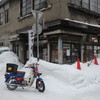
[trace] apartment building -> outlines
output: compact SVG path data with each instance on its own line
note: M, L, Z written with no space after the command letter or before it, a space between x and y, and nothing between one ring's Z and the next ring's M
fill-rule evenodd
M18 56L21 62L25 63L28 59L28 31L33 29L32 28L33 24L35 23L35 19L32 15L31 10L38 10L43 12L43 15L40 21L41 26L42 25L43 29L42 33L39 35L40 53L40 58L51 62L63 64L61 63L73 63L78 59L76 58L80 58L81 61L85 62L94 58L92 57L95 55L100 58L100 24L100 0L4 0L0 2L0 45L3 46L9 46ZM35 35L33 51L35 58L37 54L36 51L36 37Z

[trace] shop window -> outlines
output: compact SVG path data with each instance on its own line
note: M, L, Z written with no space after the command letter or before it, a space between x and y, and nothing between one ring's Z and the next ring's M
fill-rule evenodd
M84 52L86 52L87 60L88 61L93 59L94 55L98 57L99 59L100 57L100 46L97 46L87 45L86 51Z
M78 58L81 59L81 45L77 44L72 44L72 48L71 46L72 50L71 53L72 51L72 63L76 62Z
M41 41L39 45L39 58L47 61L48 59L47 44L48 43L44 43ZM33 49L33 56L36 57L37 57L37 46L38 45L34 44Z
M83 58L83 62L87 62L87 55L86 50L87 52L86 48L86 45L82 45L82 49L81 49L83 53L82 58L83 56L82 60Z
M63 63L72 63L76 62L78 58L82 58L80 57L81 55L81 46L78 44L73 44L63 43Z
M71 63L71 48L70 44L63 43L63 63Z
M58 63L58 46L57 42L53 42L53 44L52 42L50 48L51 46L51 51L50 49L51 53L51 62Z
M47 56L48 58L47 51L47 47L45 48L43 48L43 58L42 56L43 60L47 60L46 61L48 60Z
M97 57L100 58L100 46L98 46L98 48L97 53L98 53Z
M40 56L40 59L46 60L47 62L47 44L40 44L39 52ZM42 43L42 42L41 41L41 43Z
M90 35L89 38L89 42L98 43L98 37L95 35Z
M94 57L94 55L99 58L100 58L100 46L86 45L84 45L83 48L83 61L86 61L84 62L92 60Z
M94 46L94 55L99 58L100 58L100 46Z
M87 45L86 52L88 62L89 61L93 59L94 53L94 49L92 45Z

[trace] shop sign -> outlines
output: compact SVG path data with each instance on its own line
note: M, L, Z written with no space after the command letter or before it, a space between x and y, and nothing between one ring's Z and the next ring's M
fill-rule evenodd
M29 58L33 57L33 50L34 38L34 34L32 30L29 30L28 33L28 43L29 51L28 55L29 53Z

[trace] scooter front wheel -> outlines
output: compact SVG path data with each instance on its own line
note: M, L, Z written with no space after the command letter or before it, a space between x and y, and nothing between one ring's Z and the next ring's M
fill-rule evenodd
M37 88L39 92L44 92L45 88L45 85L43 81L39 80L36 82L36 88Z
M9 78L11 79L8 79L7 84L8 82L7 87L9 90L14 90L18 87L17 86L13 84L11 84L17 80L13 79Z

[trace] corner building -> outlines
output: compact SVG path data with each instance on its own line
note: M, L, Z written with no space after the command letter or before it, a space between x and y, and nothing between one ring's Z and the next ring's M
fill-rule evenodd
M40 19L40 23L43 27L43 31L39 36L40 43L39 41L40 47L40 58L50 62L62 64L65 63L70 64L75 62L78 58L83 62L89 61L89 60L93 59L94 54L95 55L100 58L100 0L4 0L0 2L0 46L9 46L18 56L21 62L24 63L28 60L28 30L32 30L32 26L35 22L35 21L32 15L31 10L38 10L43 12L43 16L41 20ZM36 37L35 35L33 51L35 58L37 54L36 46L37 48L36 41Z

